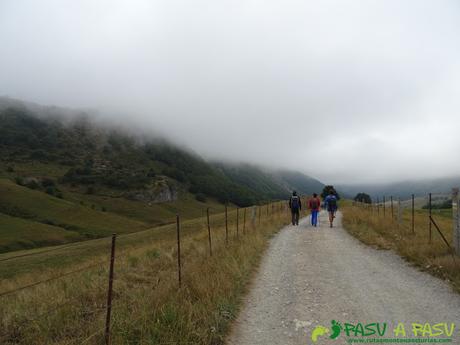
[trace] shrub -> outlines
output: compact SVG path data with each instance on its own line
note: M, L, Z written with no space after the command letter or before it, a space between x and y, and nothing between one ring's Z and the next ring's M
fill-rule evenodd
M355 196L354 201L361 202L369 204L373 203L371 198L368 194L364 193L359 193Z
M34 190L39 189L40 186L39 185L35 180L32 180L28 181L25 185L27 188L32 189Z
M46 188L45 192L50 195L53 195L53 197L56 193L56 189L53 187L50 186Z
M184 173L180 170L176 168L169 167L164 169L163 170L163 174L176 180L180 182L184 182L186 179L186 177Z
M29 156L30 159L35 160L46 160L48 158L48 154L43 150L39 149L32 152Z
M86 193L86 194L91 195L95 193L95 188L93 186L89 186L88 188L87 186Z
M156 259L160 257L160 252L156 249L151 249L153 250L148 250L146 253L147 258L152 259Z
M56 185L54 180L50 178L45 178L41 181L41 185L45 188L50 187L54 187Z
M202 202L206 202L206 195L202 193L199 193L195 195L195 199L198 201Z

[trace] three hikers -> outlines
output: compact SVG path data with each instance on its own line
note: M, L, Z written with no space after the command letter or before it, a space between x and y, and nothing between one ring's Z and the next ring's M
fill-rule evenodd
M289 200L289 208L291 209L292 225L299 225L300 212L302 207L301 199L294 190ZM307 202L307 206L311 213L311 225L317 228L318 224L318 218L321 207L321 200L315 192L313 195ZM335 191L331 190L324 200L324 206L328 212L329 218L330 227L332 228L334 219L338 208L337 203L337 196L335 195Z
M292 225L299 225L299 223L300 211L302 206L300 197L298 196L296 191L293 191L292 195L289 200L289 208L291 209Z

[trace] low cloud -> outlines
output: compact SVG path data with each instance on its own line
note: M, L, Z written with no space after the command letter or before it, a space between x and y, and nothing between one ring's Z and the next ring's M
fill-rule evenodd
M300 170L328 182L379 182L460 174L460 162L455 159L457 131L460 127L458 91L460 87L459 5L457 1L376 0L370 1L219 1L137 0L128 2L103 0L61 1L6 0L0 3L0 39L2 46L0 57L0 94L46 104L100 109L109 120L161 133L209 158L250 162Z

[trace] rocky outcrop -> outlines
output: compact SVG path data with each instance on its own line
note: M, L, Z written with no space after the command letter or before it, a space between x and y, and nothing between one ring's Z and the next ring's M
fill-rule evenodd
M158 203L169 202L174 201L178 199L178 191L176 187L167 183L169 181L161 180L155 182L153 186L142 190L131 191L126 193L125 197L131 200L141 201L149 203Z

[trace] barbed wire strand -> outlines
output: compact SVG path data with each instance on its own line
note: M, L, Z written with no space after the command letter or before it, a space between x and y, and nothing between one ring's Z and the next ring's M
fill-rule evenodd
M37 315L36 317L32 318L27 318L19 322L18 324L21 325L24 323L31 322L29 323L35 322L44 317L68 305L71 305L72 303L81 299L81 296L76 296L76 297L69 299L64 302L54 306L46 311ZM104 307L100 307L92 308L96 311L88 312L88 314L92 314L100 310L105 310L107 306L102 306Z
M43 284L94 268L102 265L103 261L95 264L78 269L53 277L17 288L0 293L0 298L17 292ZM2 262L24 257L39 255L80 245L87 243L87 241L83 242L74 243L56 248L51 248L51 249L33 253L27 253L11 257L0 259L0 262ZM80 295L78 297L68 300L52 308L32 319L26 319L20 323L22 324L28 322L34 322L45 316L66 306L79 299ZM118 237L125 237L158 229L160 227L171 225L175 223L175 221L170 221L159 226L131 233L121 235ZM106 328L104 327L98 330L78 344L85 344ZM105 307L99 307L92 311L93 314L99 311L107 309ZM111 238L111 236L107 236L90 241L101 241L105 239ZM141 320L145 315L141 315L140 317L135 319L132 323ZM162 342L162 344L173 344L176 342ZM129 250L126 250L122 256L128 254ZM194 342L185 342L191 344ZM217 214L213 215L217 217ZM134 304L130 305L134 307Z
M82 245L88 242L89 241L83 241L79 242L73 243L66 245L64 245L46 250L44 250L32 253L27 253L15 256L5 258L1 259L0 257L0 262L3 262L19 258L27 257L32 256L39 255L64 249L66 249L70 247L76 247L80 245ZM94 239L100 241L105 239L112 238L110 237L100 237L102 238Z
M32 283L18 288L0 293L0 297L2 297L30 288L59 279L65 277L88 270L89 270L98 266L100 266L104 263L102 262L95 264L78 269L53 277L43 280Z
M5 258L0 258L0 262L10 261L11 260L26 257L39 255L51 252L57 251L71 247L77 247L81 245L84 245L98 241L101 241L112 238L112 234L108 236L106 236L94 239L72 243L67 245L64 245L46 250L39 251L32 253L27 253ZM173 220L167 221L153 227L133 232L122 234L117 237L119 238L123 238L145 232L156 230L159 228L174 224L175 224L175 219ZM189 219L192 220L194 219Z
M56 251L57 251L71 247L77 247L81 245L84 245L90 242L101 241L105 239L111 239L111 235L102 237L90 240L77 242L66 245L64 245L54 248L48 250L44 250L32 253L27 253L10 257L4 258L0 258L0 262L3 262L25 257L34 256ZM162 227L164 227L175 224L176 220L174 217L174 219L168 220L149 228L133 232L122 234L117 237L119 238L123 238L146 232L157 230ZM203 218L205 217L198 217L194 218L186 219L185 222ZM222 214L223 212L214 214L210 217L215 217Z
M105 330L105 326L101 328L92 334L88 337L84 339L84 340L80 342L80 341L75 342L74 344L85 344L90 340L100 333Z

